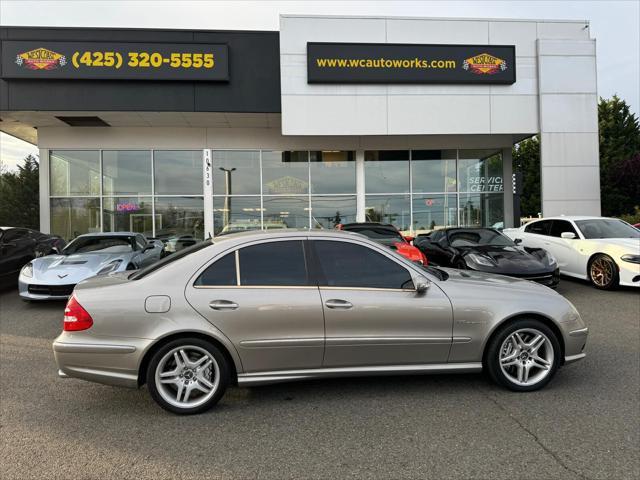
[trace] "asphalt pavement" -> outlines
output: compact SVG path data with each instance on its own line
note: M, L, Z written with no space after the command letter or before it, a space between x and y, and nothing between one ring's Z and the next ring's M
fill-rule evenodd
M602 479L640 478L640 292L636 290L601 292L581 282L563 279L558 291L574 302L590 329L586 360L564 367L543 391L524 394L512 393L489 383L482 375L447 375L336 379L229 390L217 407L204 415L177 417L158 408L145 389L129 390L58 377L50 344L61 328L64 303L28 304L20 301L15 290L0 294L0 477L4 480L39 478L53 479L278 478L349 478Z

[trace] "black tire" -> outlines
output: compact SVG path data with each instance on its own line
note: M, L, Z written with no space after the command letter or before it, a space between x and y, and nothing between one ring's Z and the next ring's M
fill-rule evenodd
M225 357L216 346L200 338L186 337L174 340L164 345L157 350L151 359L146 374L146 382L151 396L162 408L175 414L186 415L196 414L204 412L212 408L223 396L230 382L230 367ZM160 391L156 382L156 372L163 358L173 350L181 347L188 348L192 347L204 350L210 354L217 364L218 370L218 379L217 386L211 397L203 403L192 407L183 407L175 405L166 400ZM209 380L215 380L212 376Z
M590 259L588 266L588 279L595 288L603 290L612 290L617 288L619 284L619 270L614 260L609 256L605 254L596 254ZM609 276L608 280L604 279L600 276L598 274L595 270L600 270L609 268ZM594 268L599 265L602 266L598 269ZM606 276L606 272L602 272L605 276Z
M520 392L525 392L539 390L549 383L557 371L561 363L561 357L562 353L559 341L556 335L549 327L539 320L533 319L517 319L501 327L491 338L486 348L483 362L483 366L491 379L497 384L513 391ZM542 333L549 340L547 348L553 348L553 361L549 364L548 372L545 376L535 383L530 385L521 385L510 379L503 371L500 365L500 360L501 350L506 340L517 331L530 329Z
M462 259L458 259L455 263L455 268L458 269L465 270L467 269L467 265L465 261Z

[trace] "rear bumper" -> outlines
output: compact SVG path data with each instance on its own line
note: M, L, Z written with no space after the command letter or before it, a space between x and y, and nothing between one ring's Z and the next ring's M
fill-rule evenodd
M134 388L138 388L138 368L143 353L151 342L151 340L143 339L106 339L106 341L91 339L85 341L73 338L78 335L64 332L52 343L55 360L59 370L58 375L63 378L72 377L103 384Z
M585 349L588 336L588 327L584 327L578 329L572 330L565 334L565 353L564 364L568 364L582 359L586 357Z

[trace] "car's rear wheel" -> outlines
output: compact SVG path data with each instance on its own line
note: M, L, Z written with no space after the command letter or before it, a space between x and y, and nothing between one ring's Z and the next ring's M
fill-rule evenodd
M541 321L533 319L519 319L507 325L495 334L490 341L485 358L485 366L490 376L496 383L514 391L530 391L537 390L545 386L555 374L560 364L561 356L560 344L554 332Z
M147 384L152 398L163 408L176 414L194 414L203 412L214 406L224 394L229 383L230 376L228 363L223 354L213 345L199 338L184 338L174 340L161 347L152 357L147 372Z
M619 282L619 274L617 266L610 256L603 254L598 254L590 261L588 269L589 277L592 284L599 289L608 290L616 288Z

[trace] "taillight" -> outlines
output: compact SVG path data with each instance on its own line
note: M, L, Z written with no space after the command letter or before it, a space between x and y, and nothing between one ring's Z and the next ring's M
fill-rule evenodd
M79 303L73 294L69 299L65 308L65 312L63 324L63 331L79 331L89 329L93 324L93 320L89 314Z

